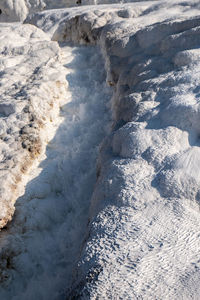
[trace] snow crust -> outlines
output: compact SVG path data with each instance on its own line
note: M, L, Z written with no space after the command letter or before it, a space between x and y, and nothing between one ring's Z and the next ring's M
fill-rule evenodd
M30 175L32 179L27 186L26 193L17 203L16 218L2 236L2 281L0 293L2 298L25 299L46 299L129 299L198 299L200 294L199 282L200 240L199 208L200 196L199 157L200 153L199 128L199 84L200 78L199 1L165 1L104 5L47 11L30 15L25 22L33 24L45 31L48 44L59 49L58 45L48 40L88 45L88 48L65 48L65 60L68 53L75 61L67 64L69 88L64 101L76 100L74 104L64 106L53 131L56 135L47 149L45 158L40 156L41 165L36 166ZM109 92L105 91L103 67L100 56L96 56L97 46L101 48L105 63L107 83L113 90L111 107L112 125L108 131L109 118L106 105L109 100ZM99 144L104 135L97 161L97 182L95 176L95 161ZM9 106L4 109L5 121L12 114ZM92 88L85 80L85 74L94 79ZM64 74L62 67L57 61L58 74ZM72 146L66 149L64 141L69 139ZM86 97L95 105L85 104ZM44 82L43 77L38 79L39 84ZM86 174L87 165L93 165ZM91 152L90 144L97 149ZM102 131L100 124L107 125ZM39 56L44 59L43 50ZM76 68L75 76L71 69ZM12 25L1 25L6 28ZM103 106L99 107L101 99Z

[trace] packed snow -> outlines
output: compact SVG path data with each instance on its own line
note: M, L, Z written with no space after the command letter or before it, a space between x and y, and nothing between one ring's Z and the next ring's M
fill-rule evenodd
M5 58L2 62L2 76L8 74L4 84L7 98L3 99L3 115L1 119L5 122L12 116L14 124L18 121L17 112L24 118L25 112L18 105L17 96L20 92L13 93L12 81L18 78L26 92L23 103L29 102L29 95L36 95L36 84L45 88L55 86L59 105L49 108L49 98L38 92L32 110L39 120L38 105L43 107L43 114L53 114L43 130L37 130L36 134L42 145L38 155L31 157L34 164L23 180L16 185L23 189L26 184L25 194L16 200L16 211L13 220L1 233L1 272L0 295L2 299L188 299L199 299L200 262L200 227L199 218L200 188L200 139L199 121L200 117L199 96L200 68L199 1L164 0L117 4L86 6L49 10L32 14L27 17L24 24L1 25L2 32L15 38L14 29L19 37L15 43L20 50L3 51ZM34 81L25 81L35 51L39 53L33 63L37 71L40 61L46 66L40 77L30 68ZM18 136L8 129L6 137L15 138L13 145L17 145L19 137L24 134L18 124ZM36 31L38 35L29 34L27 47L31 44L31 53L26 50L27 35L22 36L23 28ZM7 203L11 203L5 179L1 184L2 189L6 187ZM51 77L51 69L46 62L50 56L53 69L58 72ZM17 77L16 65L27 70ZM28 150L20 146L20 151L15 149L17 156ZM7 170L8 178L14 178L10 165ZM32 132L25 132L26 139L32 136ZM44 47L38 51L38 45L42 43ZM58 75L60 79L59 84L55 84ZM29 123L24 119L23 127ZM7 123L1 127L7 129Z

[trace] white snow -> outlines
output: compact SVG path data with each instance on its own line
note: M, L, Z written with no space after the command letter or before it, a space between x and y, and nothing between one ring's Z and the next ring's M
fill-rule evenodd
M0 296L4 299L148 299L198 299L200 294L199 282L200 276L200 225L199 221L200 183L200 140L199 122L200 118L199 96L200 68L199 1L164 0L108 5L88 6L38 12L27 17L25 23L32 23L47 33L41 38L46 41L46 48L56 47L53 56L60 51L57 44L49 41L72 42L76 44L62 48L63 62L66 66L66 71L57 61L57 72L63 76L67 71L68 90L58 95L61 111L58 118L58 109L51 119L53 139L33 167L29 175L25 193L16 203L16 216L1 236L1 273ZM7 89L12 98L2 103L3 120L16 115L17 107L11 89ZM26 65L30 64L35 49L40 53L37 58L43 59L44 49L38 50L38 40L33 42L31 56L26 56L25 38L21 34L16 44L19 48L23 44L22 56L26 58ZM19 57L12 59L12 55L19 52L15 50L4 51L10 60L1 61L2 71L6 66L12 73L15 68L15 60L23 67ZM44 72L37 82L43 84L52 83L58 75L52 77ZM44 115L48 98L43 101L39 92L32 110L37 112L37 106L43 104ZM14 79L9 74L2 84L9 88ZM106 71L104 75L103 66L98 47L102 50ZM110 93L104 82L109 84L113 92L112 99L109 106ZM29 94L36 93L31 81ZM2 122L0 126L2 132L8 127ZM3 24L3 31L12 26ZM109 123L109 114L112 114L112 124ZM47 129L43 134L49 134ZM30 134L25 131L26 137Z

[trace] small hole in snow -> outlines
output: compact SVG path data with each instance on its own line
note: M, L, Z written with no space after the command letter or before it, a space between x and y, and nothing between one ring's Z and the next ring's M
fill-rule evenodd
M0 8L0 16L2 14L2 10Z

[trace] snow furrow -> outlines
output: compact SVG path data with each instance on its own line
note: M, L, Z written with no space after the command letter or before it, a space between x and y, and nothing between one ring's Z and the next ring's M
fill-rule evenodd
M96 159L100 143L109 129L110 115L109 103L110 97L110 90L106 87L103 61L99 51L96 47L71 47L62 45L63 63L66 68L66 77L69 87L68 98L61 101L60 115L56 123L51 129L54 136L47 146L46 151L40 159L32 168L24 195L17 200L14 219L1 234L0 273L0 299L30 299L63 299L67 288L72 284L73 271L79 257L81 247L87 229L90 201L96 180Z

